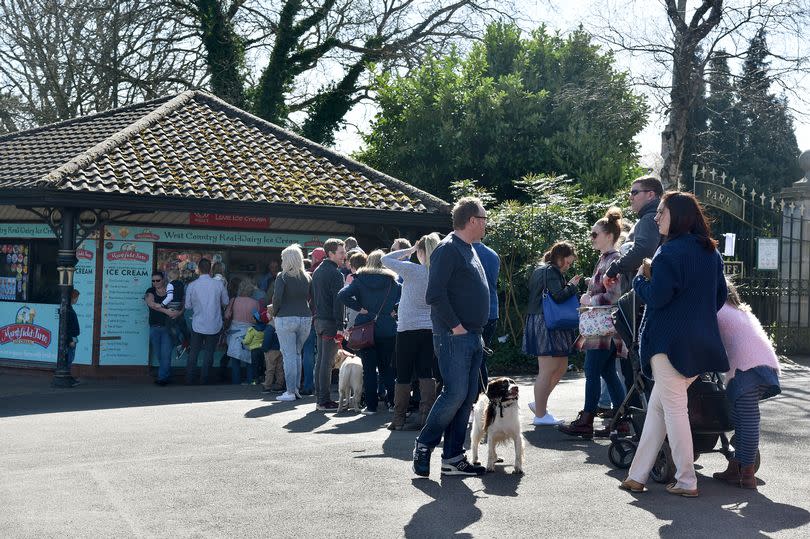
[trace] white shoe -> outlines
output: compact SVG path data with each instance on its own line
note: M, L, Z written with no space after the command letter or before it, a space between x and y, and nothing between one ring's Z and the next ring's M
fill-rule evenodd
M528 407L532 412L533 413L535 413L535 402L531 401L533 402L529 402Z
M286 401L284 402L292 401L296 401L296 395L292 393L286 392L276 397L278 398L275 398L279 401Z
M535 417L533 420L533 426L549 426L558 425L564 422L563 421L554 417L551 413L547 413L541 417Z
M364 408L361 412L361 414L366 415L373 415L377 414L377 411L371 410L367 409L369 408Z

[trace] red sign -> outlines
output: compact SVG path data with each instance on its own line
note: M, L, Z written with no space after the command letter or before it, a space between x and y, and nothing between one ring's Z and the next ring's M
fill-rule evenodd
M93 252L85 249L77 249L76 253L76 257L79 259L92 260L93 258Z
M151 232L143 232L135 235L134 238L140 240L147 240L156 241L160 239L160 236L157 235Z
M136 251L120 251L107 253L106 258L111 261L132 260L134 261L147 262L150 258L148 254Z
M307 248L312 248L323 247L323 242L317 239L314 239L307 241L304 243L304 247Z
M196 225L231 228L265 230L270 228L270 220L268 217L248 216L201 213L197 213L191 212L189 219L189 225Z
M11 343L32 344L36 344L44 348L48 347L51 341L51 332L47 329L40 326L29 324L10 324L0 328L0 345Z

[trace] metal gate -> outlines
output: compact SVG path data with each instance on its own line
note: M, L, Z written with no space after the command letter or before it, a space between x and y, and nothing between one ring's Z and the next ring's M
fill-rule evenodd
M693 192L706 207L712 219L713 234L720 240L720 248L724 255L726 273L732 275L743 300L751 306L753 311L774 341L780 354L810 353L810 237L804 204L785 200L774 194L759 193L715 171L703 168L694 175Z

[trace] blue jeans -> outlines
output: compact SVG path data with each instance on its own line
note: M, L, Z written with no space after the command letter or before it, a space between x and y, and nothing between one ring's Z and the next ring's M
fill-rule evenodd
M469 415L478 392L480 366L483 358L482 339L480 334L472 333L456 336L445 334L438 335L434 333L433 341L439 367L444 385L428 416L424 427L417 438L418 443L432 448L436 447L444 436L442 458L445 463L454 463L464 459L464 447Z
M381 383L386 388L386 399L389 405L393 404L394 384L394 379L391 367L391 359L394 348L394 337L375 337L375 346L358 351L363 367L364 394L367 409L376 412L378 404L378 384Z
M243 364L246 368L246 382L250 383L255 378L255 370L252 361L245 363L235 358L230 358L232 377L232 384L237 385L241 383L241 372Z
M289 393L297 393L299 389L302 365L302 349L309 336L312 325L312 318L308 316L301 317L297 316L284 316L275 318L275 325L283 360L286 386Z
M301 390L309 392L313 391L314 387L314 372L315 356L316 334L313 324L311 322L309 335L302 349L303 379L301 385Z
M157 358L159 366L157 380L160 381L168 381L170 377L171 358L172 346L172 336L168 328L164 326L150 326L150 342L154 356Z
M615 364L616 350L615 345L611 343L611 348L603 350L586 350L585 369L586 379L584 412L596 413L601 391L601 380L604 379L614 408L619 408L625 396L625 390L618 376Z

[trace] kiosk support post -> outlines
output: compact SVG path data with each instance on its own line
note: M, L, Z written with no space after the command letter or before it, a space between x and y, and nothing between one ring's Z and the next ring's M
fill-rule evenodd
M59 312L59 329L57 359L56 367L52 383L52 387L72 387L76 383L71 374L67 359L67 315L73 288L73 279L76 265L78 261L76 257L77 240L76 228L78 213L76 209L66 208L61 211L60 233L60 244L57 257L57 267L59 278L60 301Z

